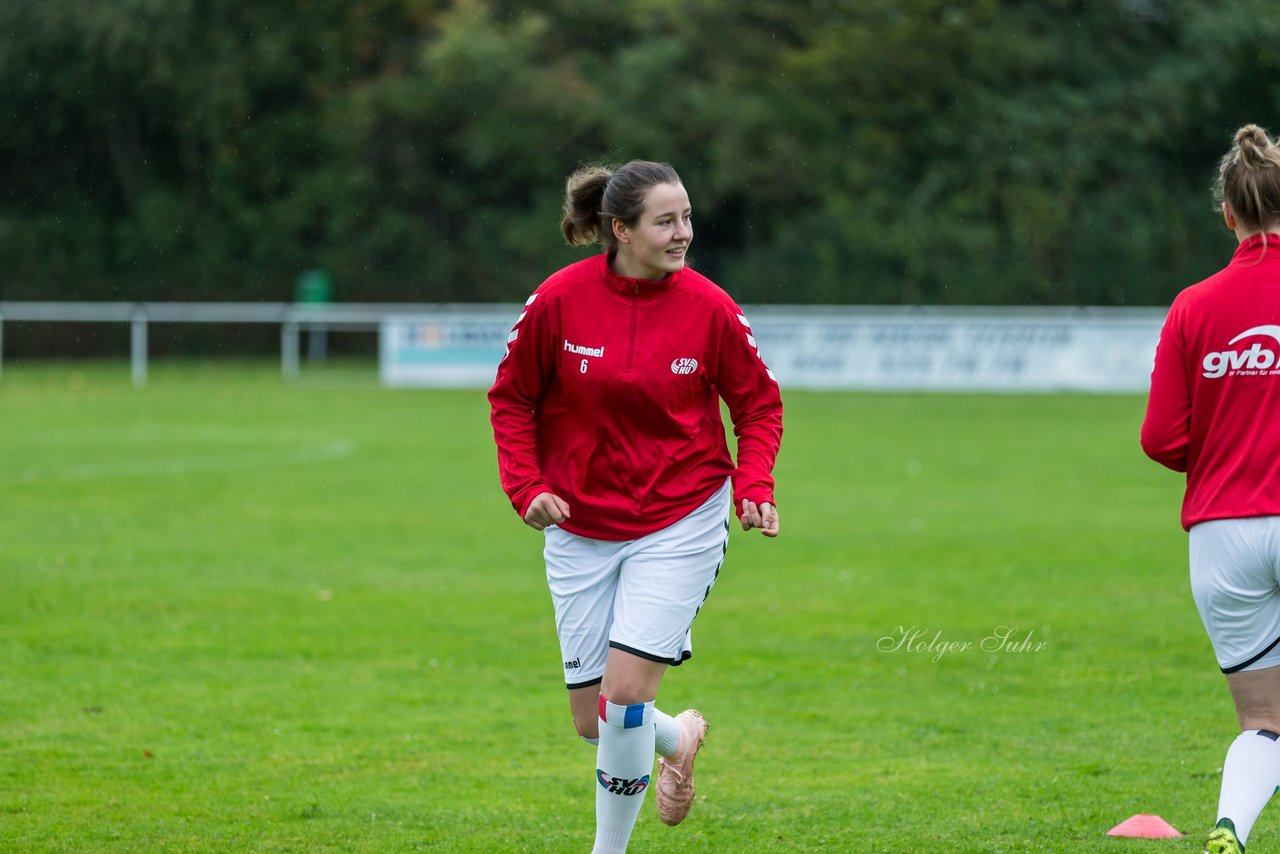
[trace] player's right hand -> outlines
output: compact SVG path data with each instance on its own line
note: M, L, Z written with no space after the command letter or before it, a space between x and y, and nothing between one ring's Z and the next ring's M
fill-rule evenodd
M542 531L549 525L562 523L570 518L570 509L568 504L561 498L549 492L545 492L537 495L532 501L524 514L523 521L535 530Z

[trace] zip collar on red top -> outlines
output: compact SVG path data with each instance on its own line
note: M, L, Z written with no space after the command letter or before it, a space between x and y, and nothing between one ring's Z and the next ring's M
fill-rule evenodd
M1232 257L1231 264L1244 263L1255 263L1261 258L1254 258L1255 254L1261 256L1261 249L1264 235L1260 233L1251 236L1240 242ZM1266 254L1277 253L1277 257L1280 257L1280 234L1274 232L1266 233Z
M677 283L683 269L670 273L658 280L641 279L623 276L613 271L609 263L610 254L606 253L597 256L604 280L612 290L625 295L654 294L666 291Z

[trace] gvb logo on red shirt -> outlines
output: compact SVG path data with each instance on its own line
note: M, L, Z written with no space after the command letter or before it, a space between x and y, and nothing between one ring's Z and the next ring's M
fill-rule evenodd
M610 793L627 796L639 794L647 788L649 781L649 774L639 778L630 779L608 775L602 769L597 769L598 782Z
M1252 376L1263 376L1280 375L1276 349L1268 348L1263 342L1255 341L1246 349L1228 349L1206 354L1202 362L1203 377L1214 379L1229 375ZM1262 336L1270 338L1272 347L1280 345L1280 325L1263 325L1248 329L1228 341L1228 348L1251 337Z
M698 364L697 360L693 358L677 358L671 364L671 370L673 374L680 375L688 375L693 373L697 370Z

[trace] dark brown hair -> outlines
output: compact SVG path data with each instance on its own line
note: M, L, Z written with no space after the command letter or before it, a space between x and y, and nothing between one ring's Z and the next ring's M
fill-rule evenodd
M566 192L561 230L569 245L587 245L599 241L608 252L616 249L616 239L613 234L611 220L616 219L629 226L635 226L642 212L646 195L651 187L662 183L682 184L674 168L668 164L641 160L634 160L617 167L594 165L578 169L566 180Z
M1240 128L1235 134L1233 148L1220 160L1218 176L1214 185L1214 199L1219 208L1224 200L1230 207L1233 215L1238 223L1250 230L1271 231L1280 223L1280 148L1271 140L1263 129L1252 123Z

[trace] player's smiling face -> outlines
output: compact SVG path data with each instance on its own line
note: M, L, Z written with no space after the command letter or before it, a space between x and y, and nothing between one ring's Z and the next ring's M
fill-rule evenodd
M693 236L691 208L687 193L681 184L663 183L652 186L646 195L643 210L634 226L628 226L614 219L614 232L619 244L614 266L617 273L634 278L656 280L683 267L687 250Z

